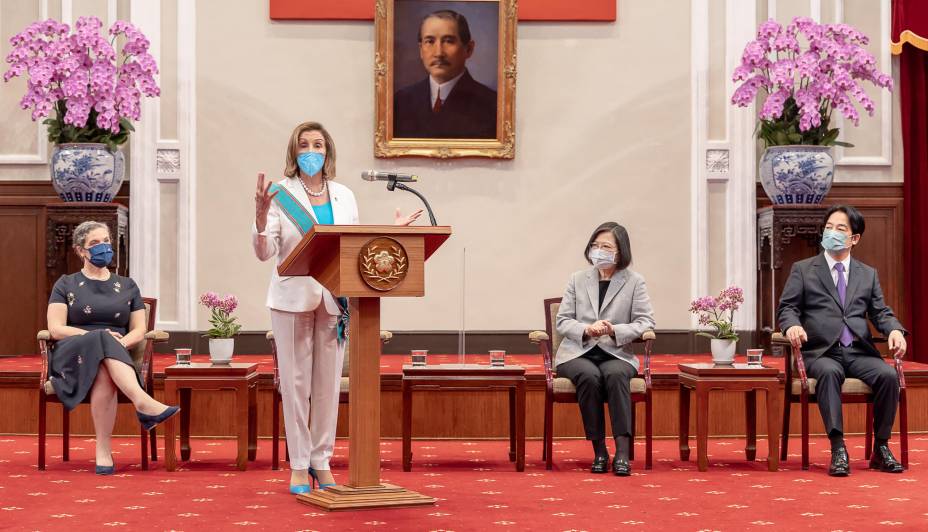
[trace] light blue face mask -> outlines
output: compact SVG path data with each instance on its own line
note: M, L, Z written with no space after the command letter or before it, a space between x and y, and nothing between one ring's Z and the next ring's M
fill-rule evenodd
M325 155L317 152L302 152L297 157L297 163L301 170L308 176L316 175L323 167L325 162Z
M824 229L821 244L824 249L830 251L841 251L847 248L847 240L848 238L846 234L842 232L830 229Z

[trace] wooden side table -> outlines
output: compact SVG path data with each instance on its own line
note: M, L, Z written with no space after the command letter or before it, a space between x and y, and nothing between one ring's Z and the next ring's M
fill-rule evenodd
M493 366L474 364L439 364L424 366L404 365L402 378L403 412L402 432L403 452L403 471L411 471L412 452L411 446L412 410L412 391L416 389L427 390L487 390L508 389L509 405L510 445L509 460L515 462L517 471L524 471L525 458L525 369L520 366Z
M684 461L689 460L689 432L690 392L695 390L697 417L697 463L699 471L708 471L708 459L707 455L709 398L711 390L746 392L746 443L745 452L747 461L754 461L756 454L756 392L760 389L766 390L768 454L768 471L778 471L778 411L780 388L778 376L779 370L771 367L750 366L746 364L716 365L709 363L693 363L689 364L678 364L679 374L679 417L680 421L679 438L680 458Z
M228 365L214 365L207 363L193 363L189 365L172 365L165 369L164 389L165 400L169 402L173 399L181 408L180 415L167 420L164 425L165 449L165 463L167 472L176 470L175 440L177 431L176 420L180 418L181 459L185 461L190 457L190 419L191 391L196 390L231 390L235 392L235 398L233 414L238 424L238 448L237 465L238 469L244 471L249 460L254 461L256 456L257 430L257 406L256 395L258 379L257 363L232 363Z

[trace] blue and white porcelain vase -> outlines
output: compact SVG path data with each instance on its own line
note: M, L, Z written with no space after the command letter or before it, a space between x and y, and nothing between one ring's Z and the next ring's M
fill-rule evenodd
M820 204L830 190L834 175L834 161L830 146L794 145L784 145L767 147L760 160L759 173L764 190L774 205L787 205Z
M112 152L103 143L71 143L55 145L50 164L52 185L63 201L70 202L112 202L123 182L125 165L123 152L119 150Z

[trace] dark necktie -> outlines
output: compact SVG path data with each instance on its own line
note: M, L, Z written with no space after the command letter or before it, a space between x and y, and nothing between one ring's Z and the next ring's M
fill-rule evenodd
M440 112L442 105L442 101L439 94L436 98L435 103L433 107L433 112L436 113Z
M837 262L834 267L837 273L837 290L842 307L845 307L847 284L844 272L845 268L843 263ZM841 333L839 340L843 346L850 346L853 341L853 336L849 328L845 325Z

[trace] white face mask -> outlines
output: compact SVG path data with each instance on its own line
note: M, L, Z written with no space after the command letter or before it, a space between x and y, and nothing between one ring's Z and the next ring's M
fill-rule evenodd
M601 249L591 249L589 252L588 257L595 267L599 269L607 269L615 266L616 263L617 253L613 251L608 251Z

